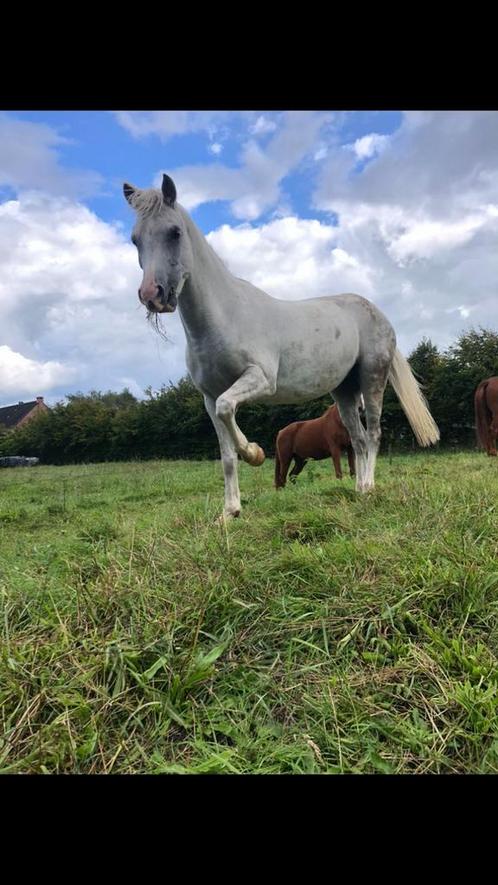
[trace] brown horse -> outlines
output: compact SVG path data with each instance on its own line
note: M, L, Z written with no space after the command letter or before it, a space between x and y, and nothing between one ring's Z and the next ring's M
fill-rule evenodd
M275 464L275 487L279 489L285 486L288 468L293 458L295 463L290 474L292 481L302 471L309 458L319 460L332 456L337 479L342 479L340 459L341 451L346 449L351 477L355 476L355 459L350 437L340 417L338 407L334 404L319 418L305 421L293 422L278 432L276 441Z
M488 456L497 456L496 441L498 434L498 377L495 376L482 381L477 388L474 397L476 428L478 442L487 452Z

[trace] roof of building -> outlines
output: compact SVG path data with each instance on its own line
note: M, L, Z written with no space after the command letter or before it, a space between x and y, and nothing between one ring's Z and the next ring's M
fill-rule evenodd
M17 404L0 408L0 425L8 428L10 427L14 427L27 415L31 412L33 408L37 406L37 400L27 402L21 402Z

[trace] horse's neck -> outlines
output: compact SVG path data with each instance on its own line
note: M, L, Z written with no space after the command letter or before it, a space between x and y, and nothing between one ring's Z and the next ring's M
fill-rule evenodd
M191 336L204 335L211 324L218 324L227 314L227 310L232 311L237 298L237 280L229 271L191 219L184 210L184 216L193 254L193 270L185 284L179 300L179 307L183 323Z

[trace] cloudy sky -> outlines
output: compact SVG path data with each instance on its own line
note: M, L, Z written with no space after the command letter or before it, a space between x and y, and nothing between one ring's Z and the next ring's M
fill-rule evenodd
M123 180L145 188L159 184L164 171L175 179L179 199L232 271L278 298L300 299L352 290L373 300L393 322L401 350L407 354L425 335L444 348L469 326L498 328L498 112L336 112L237 111L0 112L0 406L44 395L50 404L75 391L130 389L136 395L185 375L184 338L178 313L164 320L170 340L165 344L147 323L136 294L141 275L130 234L134 216L121 194Z

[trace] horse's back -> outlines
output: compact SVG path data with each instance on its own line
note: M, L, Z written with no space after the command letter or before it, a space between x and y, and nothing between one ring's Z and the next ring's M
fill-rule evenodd
M486 393L487 397L488 407L492 409L498 409L498 376L491 376L487 381Z
M372 302L362 296L352 293L330 296L330 299L348 315L353 318L358 330L360 342L360 357L368 358L381 352L392 360L396 346L396 337L393 326L381 310Z
M279 432L277 438L279 445L292 446L292 452L302 458L308 458L321 459L329 456L331 445L336 445L342 448L351 444L349 435L341 420L337 406L333 404L321 417L292 423Z
M498 409L498 376L491 376L490 378L484 379L480 382L475 391L474 397L476 405L481 398L491 411Z

